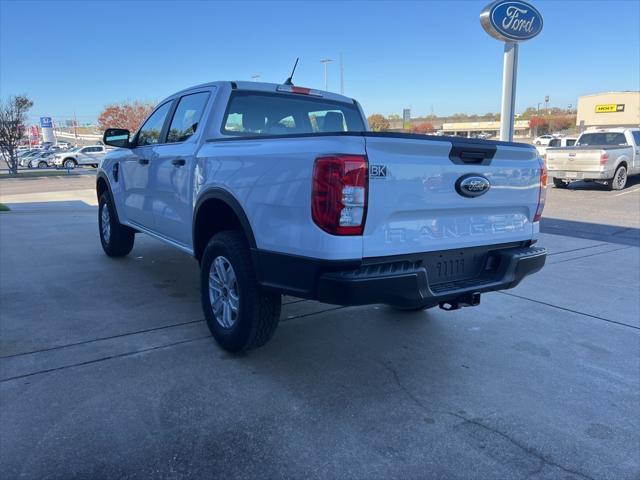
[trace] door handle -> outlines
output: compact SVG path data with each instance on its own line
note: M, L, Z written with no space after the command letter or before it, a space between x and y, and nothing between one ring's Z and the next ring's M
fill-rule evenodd
M140 158L139 160L138 158L138 163L142 165L146 165L149 164L149 160L148 159Z
M175 166L184 166L186 162L185 163L185 159L179 158L177 159L173 159L171 163Z

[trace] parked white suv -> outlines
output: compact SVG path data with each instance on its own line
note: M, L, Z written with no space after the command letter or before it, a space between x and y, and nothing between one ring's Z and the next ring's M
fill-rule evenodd
M53 160L54 165L58 167L62 166L62 167L70 169L82 165L92 166L97 168L100 162L106 154L107 150L104 145L89 145L91 146L77 147L68 151L64 151L56 154Z
M273 335L280 316L280 300L283 293L340 305L388 304L403 310L418 310L438 305L447 310L479 304L481 292L512 288L526 276L543 268L547 251L534 247L545 198L546 170L534 147L522 144L448 137L368 132L365 116L356 100L335 94L296 86L249 82L216 82L187 89L164 99L132 138L126 129L106 129L103 143L120 148L106 155L97 173L98 218L101 243L107 256L125 256L132 250L136 232L146 233L195 257L201 265L201 301L207 323L218 344L232 352L263 345Z

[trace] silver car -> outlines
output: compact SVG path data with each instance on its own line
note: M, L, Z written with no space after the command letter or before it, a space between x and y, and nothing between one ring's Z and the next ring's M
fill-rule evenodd
M56 153L53 160L53 164L57 167L62 167L70 169L83 165L97 167L107 151L104 145L93 145L89 146L80 147L64 152Z

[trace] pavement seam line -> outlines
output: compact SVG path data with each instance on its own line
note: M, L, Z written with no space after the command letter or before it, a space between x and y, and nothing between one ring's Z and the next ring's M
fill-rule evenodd
M204 320L195 320L186 322L151 328L133 332L129 332L95 339L87 340L79 342L58 346L32 351L0 356L0 360L10 358L41 353L88 344L96 342L114 339L132 335L151 332L169 328L204 322Z
M552 253L548 253L547 255L548 257L578 251L600 247L608 245L614 245L616 244L611 244L607 242L603 242L598 244L585 247L578 248Z
M571 259L560 260L556 262L550 263L550 265L558 264L581 259L595 256L604 254L611 253L631 248L635 248L631 246L624 246L626 247L616 248L618 249L609 250L602 252L598 252L586 255L583 255L575 257L569 258Z
M203 322L206 320L202 319L158 327L120 334L79 342L32 351L0 356L0 360L21 356L31 355L41 353L88 344L96 342L120 338L139 334L152 332L169 328L178 327ZM346 307L338 307L311 313L293 316L282 320L283 322L326 312L340 309ZM284 304L282 306L308 301L303 299Z
M69 368L86 365L123 357L167 347L206 338L211 338L211 334L206 336L172 343L131 352L126 352L121 354L113 355L83 362L37 371L22 375L0 379L0 383L4 383L10 381L35 375L48 373ZM326 310L300 315L286 319L289 320L311 316L330 311L342 309L347 307L337 307ZM189 323L197 323L205 320L186 322ZM80 343L89 343L99 340L94 340Z
M0 379L0 384L36 375L44 374L76 367L84 366L109 360L132 356L143 353L179 345L204 339L211 339L211 335L204 336L195 338L147 348L131 352L127 352L123 353L77 363L53 368L7 378L3 379Z
M640 327L617 321L591 314L574 310L545 302L514 294L502 291L497 292L497 293L510 296L521 299L544 305L561 310L580 315L603 321L621 326L627 327L636 330L640 330Z

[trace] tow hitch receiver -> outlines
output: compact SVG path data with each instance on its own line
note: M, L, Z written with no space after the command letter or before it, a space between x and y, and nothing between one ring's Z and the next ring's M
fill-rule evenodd
M469 294L463 295L451 301L447 301L439 302L439 307L446 311L451 311L459 309L463 307L470 307L479 305L480 303L481 293L471 293Z

